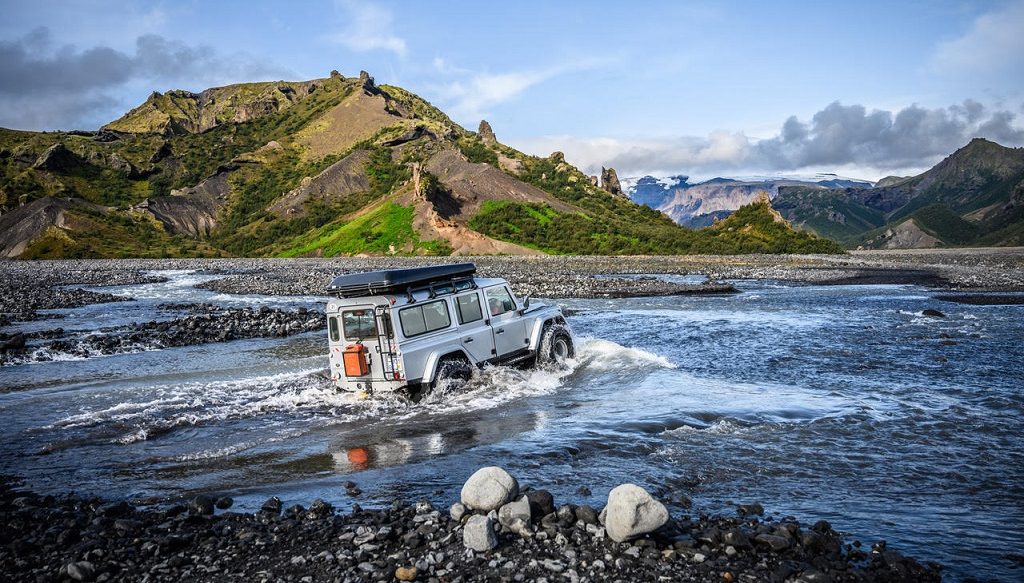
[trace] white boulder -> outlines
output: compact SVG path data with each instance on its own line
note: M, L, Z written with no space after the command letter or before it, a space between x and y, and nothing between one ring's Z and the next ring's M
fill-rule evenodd
M665 506L653 498L645 489L633 484L622 484L609 492L607 505L602 513L604 526L609 537L618 542L623 542L653 531L661 527L668 521L669 515Z
M466 481L461 491L461 503L471 509L486 512L497 509L516 498L519 491L519 485L515 478L501 468L492 466L479 469Z

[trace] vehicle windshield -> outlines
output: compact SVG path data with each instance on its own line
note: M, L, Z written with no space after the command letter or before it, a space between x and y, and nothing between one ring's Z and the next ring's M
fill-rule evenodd
M344 311L342 315L343 329L346 340L357 340L377 335L377 329L373 311L368 309L362 310L354 310Z

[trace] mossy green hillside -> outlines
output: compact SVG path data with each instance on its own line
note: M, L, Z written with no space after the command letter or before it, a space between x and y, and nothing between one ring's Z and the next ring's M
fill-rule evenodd
M452 251L446 241L421 241L413 226L413 207L400 205L393 202L385 202L375 209L349 221L338 220L297 238L292 247L280 253L281 257L312 255L332 256L357 254L448 255Z

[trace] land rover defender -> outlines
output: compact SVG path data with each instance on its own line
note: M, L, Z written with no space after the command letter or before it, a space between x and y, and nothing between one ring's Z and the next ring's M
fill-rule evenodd
M414 397L446 380L468 380L475 368L490 364L526 366L548 363L559 364L574 356L575 347L570 329L559 308L516 298L505 279L475 277L475 264L462 263L427 267L356 273L336 277L326 291L336 297L327 303L330 377L340 389L358 392L405 392Z

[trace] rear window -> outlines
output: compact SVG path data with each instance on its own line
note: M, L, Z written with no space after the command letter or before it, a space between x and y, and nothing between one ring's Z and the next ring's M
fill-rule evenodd
M403 333L407 338L446 328L451 325L451 321L446 302L442 299L421 305L402 309L399 313L399 317Z
M332 316L329 319L329 324L330 340L333 342L338 342L340 339L340 335L338 321L336 317Z
M482 319L483 316L478 293L473 293L457 297L456 300L456 307L459 324L464 324Z
M344 334L347 340L358 340L378 335L373 310L365 309L367 310L351 310L342 312L342 318Z

